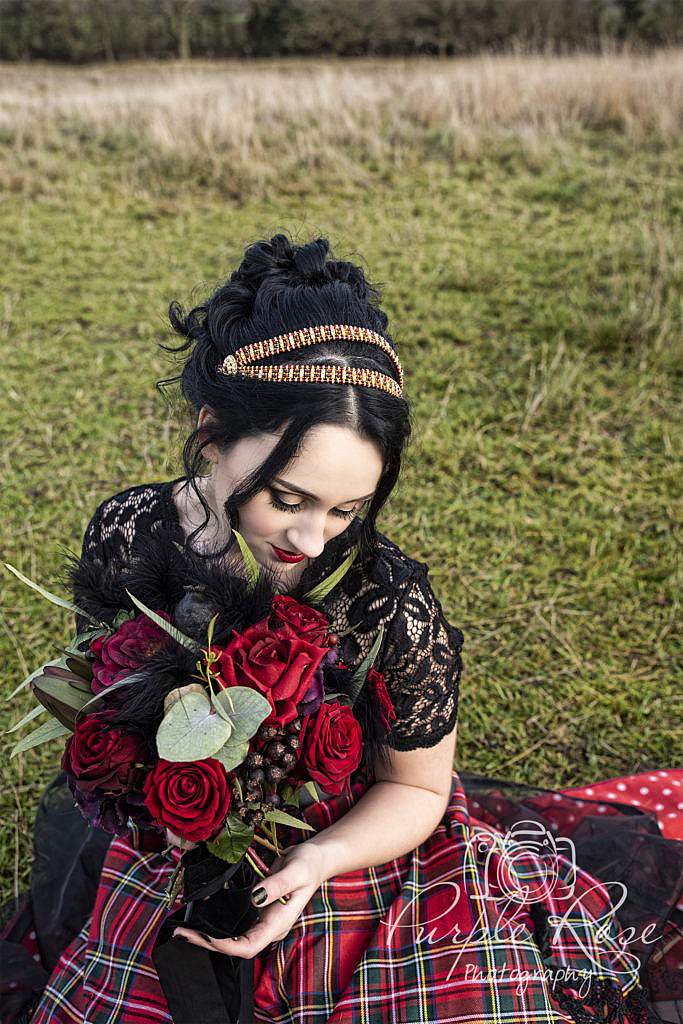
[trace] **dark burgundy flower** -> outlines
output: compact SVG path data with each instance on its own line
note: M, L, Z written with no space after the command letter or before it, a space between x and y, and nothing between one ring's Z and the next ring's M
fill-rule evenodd
M73 778L67 774L67 784L83 816L95 827L120 836L125 835L129 830L129 819L140 828L150 828L153 824L151 817L144 803L143 795L141 790L115 795L97 789L87 792L80 789Z
M117 794L133 789L133 775L136 764L146 764L149 759L146 743L142 733L111 727L107 724L108 712L94 712L76 722L74 732L66 742L61 761L61 768L75 780L81 792L87 793L96 789Z
M322 646L329 646L328 636L330 627L329 619L322 613L308 605L302 604L290 596L286 595L277 595L273 598L271 622L274 630L281 632L289 632L306 640L310 643Z
M165 644L169 641L169 635L146 615L141 613L133 618L123 622L113 634L108 637L99 636L90 642L90 650L96 656L92 666L93 676L91 686L93 693L97 694L115 682L132 674L137 670ZM172 617L166 611L157 610L158 615L170 622Z
M334 649L330 649L321 663L314 673L310 686L299 705L299 715L312 715L317 711L324 698L324 672L326 667L335 663L338 658L338 652Z
M370 667L367 676L367 683L371 687L371 691L379 705L382 724L387 733L391 728L391 722L396 719L396 715L393 703L386 686L384 674Z

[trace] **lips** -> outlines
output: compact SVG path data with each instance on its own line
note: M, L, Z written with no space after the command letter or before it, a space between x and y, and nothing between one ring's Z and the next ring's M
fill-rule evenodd
M279 548L272 544L270 544L277 558L288 563L296 563L301 562L306 555L289 552L283 549Z

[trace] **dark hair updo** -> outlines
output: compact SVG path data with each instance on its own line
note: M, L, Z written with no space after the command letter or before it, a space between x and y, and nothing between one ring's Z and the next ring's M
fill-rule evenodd
M379 307L380 292L368 282L362 269L350 262L328 258L329 242L325 237L297 246L283 233L247 246L241 265L205 302L186 313L176 300L169 305L169 318L174 331L188 340L177 348L160 345L168 351L183 352L191 348L179 376L157 382L157 387L178 381L195 419L204 405L213 416L188 436L182 449L185 474L203 506L206 518L190 535L189 542L209 524L211 510L195 483L204 461L203 449L211 443L224 452L242 438L284 430L274 450L228 499L224 505L231 527L239 529L239 507L267 486L298 453L309 430L319 424L336 424L353 429L361 438L374 442L383 457L384 470L363 521L355 517L343 532L325 545L323 553L313 561L321 577L354 542L360 544L359 561L373 554L377 545L376 518L397 482L403 452L411 433L409 403L377 388L329 383L270 382L262 379L227 377L217 371L224 358L243 345L309 326L337 323L367 327L379 333L395 348L387 331L388 317ZM396 370L390 358L377 346L356 341L321 342L259 360L260 364L327 362L378 370L396 380ZM210 557L223 556L236 540L231 532L227 545ZM304 575L310 584L308 569Z

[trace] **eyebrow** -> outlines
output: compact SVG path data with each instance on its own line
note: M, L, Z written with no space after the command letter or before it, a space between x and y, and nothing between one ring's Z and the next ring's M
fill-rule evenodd
M302 494L317 501L318 500L317 496L279 477L273 477L273 482L275 482L286 487L288 491ZM361 498L348 499L349 502L365 500L374 496L375 491Z

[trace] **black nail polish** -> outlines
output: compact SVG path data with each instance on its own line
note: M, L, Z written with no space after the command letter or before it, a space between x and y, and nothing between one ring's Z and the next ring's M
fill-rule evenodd
M260 905L266 900L267 896L266 890L262 887L258 887L253 893L252 896L252 900L256 905Z

